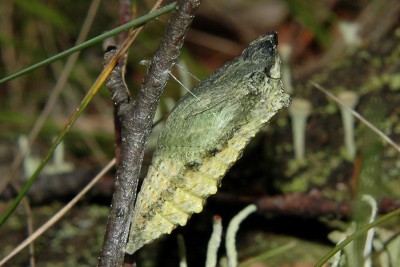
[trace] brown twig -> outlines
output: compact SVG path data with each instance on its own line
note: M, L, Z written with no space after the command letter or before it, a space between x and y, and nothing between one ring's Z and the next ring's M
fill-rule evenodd
M326 216L332 218L336 218L347 219L351 217L356 200L351 199L340 201L323 196L319 190L315 189L307 193L301 193L297 192L279 195L267 195L263 196L245 195L239 195L236 193L219 193L212 199L219 205L226 207L231 206L242 206L252 204L256 204L258 213L279 216L290 216L297 217L316 218L322 216ZM386 198L377 199L378 208L379 214L386 214L400 208L400 198Z
M130 219L132 215L133 205L146 143L151 132L152 123L159 100L168 78L168 74L179 57L180 49L183 44L184 38L192 21L195 12L200 4L200 0L180 0L167 26L165 34L157 51L152 60L149 70L141 86L136 103L134 103L126 93L126 87L122 86L121 68L116 68L107 81L107 86L111 90L112 98L117 108L117 114L121 124L121 155L116 177L116 186L113 198L102 251L99 262L99 266L121 266L124 254L124 248L128 234ZM122 87L113 87L117 85Z
M132 10L131 1L127 0L119 0L119 25L123 25L133 18ZM115 144L115 154L117 162L117 165L119 165L121 146L121 128L120 121L118 118L116 106L114 108L114 122ZM118 63L121 68L122 75L121 79L124 80L124 75L125 75L127 59L128 55L128 51L122 55L119 60ZM121 47L123 43L128 37L128 32L124 31L118 35L118 47ZM129 95L129 91L127 90L127 91Z
M355 202L350 200L340 202L323 197L321 194L317 193L304 194L300 193L294 193L290 194L264 197L256 201L256 204L258 208L258 212L263 213L287 215L307 217L330 216L328 217L348 218L351 216L352 211ZM395 199L385 198L378 201L378 209L380 214L386 214L400 208L400 199Z

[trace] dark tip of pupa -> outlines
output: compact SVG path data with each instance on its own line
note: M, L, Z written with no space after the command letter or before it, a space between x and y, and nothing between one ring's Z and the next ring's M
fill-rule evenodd
M273 43L276 47L278 44L278 33L276 31L272 31L268 34L272 37L270 38L272 45Z

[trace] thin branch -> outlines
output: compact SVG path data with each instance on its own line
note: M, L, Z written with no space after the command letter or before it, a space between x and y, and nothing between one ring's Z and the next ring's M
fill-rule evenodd
M119 0L119 24L122 25L128 22L132 19L134 19L131 2L130 0ZM118 119L116 105L114 108L114 128L115 150L115 156L117 160L117 166L119 163L120 158L121 142L121 129L120 120ZM128 51L127 51L119 58L118 63L122 69L121 71L122 79L123 81L126 70L126 66L128 55ZM130 32L126 31L119 34L117 43L120 48L124 42L134 30L130 30ZM153 10L157 7L159 7L159 4L156 4L153 9ZM137 34L140 32L138 30ZM128 88L127 90L129 95Z
M324 216L339 218L349 218L352 213L355 201L352 200L338 201L324 197L318 192L314 192L309 194L297 193L293 193L284 195L270 196L262 197L256 201L258 212L263 214L265 213L277 215L282 215L297 216L313 218ZM400 208L400 199L392 198L383 198L378 201L378 210L380 214L386 214Z
M99 262L99 266L121 266L124 254L124 249L128 235L129 226L132 215L134 199L136 195L137 185L146 144L151 131L154 115L161 95L168 78L168 74L178 58L185 36L192 21L195 12L200 4L200 0L180 0L167 26L164 37L151 63L149 70L141 86L136 104L123 92L127 89L123 87L112 93L121 125L121 160L117 170L115 192L113 198L102 251ZM113 72L109 79L109 85L113 86L120 83L119 74ZM112 81L116 76L116 80Z

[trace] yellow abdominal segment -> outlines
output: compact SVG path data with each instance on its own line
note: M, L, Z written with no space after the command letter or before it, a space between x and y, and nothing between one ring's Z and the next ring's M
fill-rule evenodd
M202 163L197 170L186 169L185 164L178 164L167 160L154 158L153 163L143 184L138 196L131 228L129 240L126 249L127 253L132 254L141 247L164 234L168 234L179 225L184 226L192 214L201 212L205 201L209 196L216 193L221 180L227 171L240 156L244 148L255 131L251 135L246 131L246 136L242 136L244 131L235 134L228 142L224 149L217 153L212 157L204 158Z

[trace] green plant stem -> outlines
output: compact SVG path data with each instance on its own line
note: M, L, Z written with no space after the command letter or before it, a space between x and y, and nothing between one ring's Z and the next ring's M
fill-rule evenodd
M38 176L52 155L58 145L63 139L66 134L72 126L79 116L85 109L97 91L98 90L90 90L81 103L61 132L50 148L39 166L26 183L17 196L12 202L4 214L0 219L0 228L1 228L16 208L22 199L27 193L32 184L36 181ZM99 86L104 82L105 76L103 78L101 75L95 83ZM175 6L175 4L170 4L172 10ZM155 11L151 13L152 14L156 13ZM115 35L119 32L114 32ZM68 51L67 49L64 53ZM144 18L144 16L140 18ZM118 29L122 27L116 28Z
M36 170L24 186L19 193L0 220L0 227L4 224L15 209L22 199L26 194L28 190L31 186L36 180L37 176L38 176L45 165L50 158L57 146L63 139L67 131L64 130L57 138L37 169Z
M49 58L24 69L15 73L0 79L0 84L8 81L28 73L37 69L69 55L76 52L98 43L110 37L132 28L133 29L143 25L147 22L168 12L174 9L176 5L176 2L173 3L158 9L137 19L136 19L114 29L100 35L85 42L71 48Z
M292 249L296 246L296 243L294 242L289 242L291 243L286 244L271 250L263 253L240 264L239 263L239 267L246 267L250 266L254 263L264 261L264 262L268 259L288 251Z
M372 223L366 225L348 237L343 241L335 247L323 257L320 260L315 266L316 267L321 267L331 258L339 251L341 250L351 242L358 237L364 234L370 229L377 226L394 217L400 215L400 209L398 209L381 217Z

